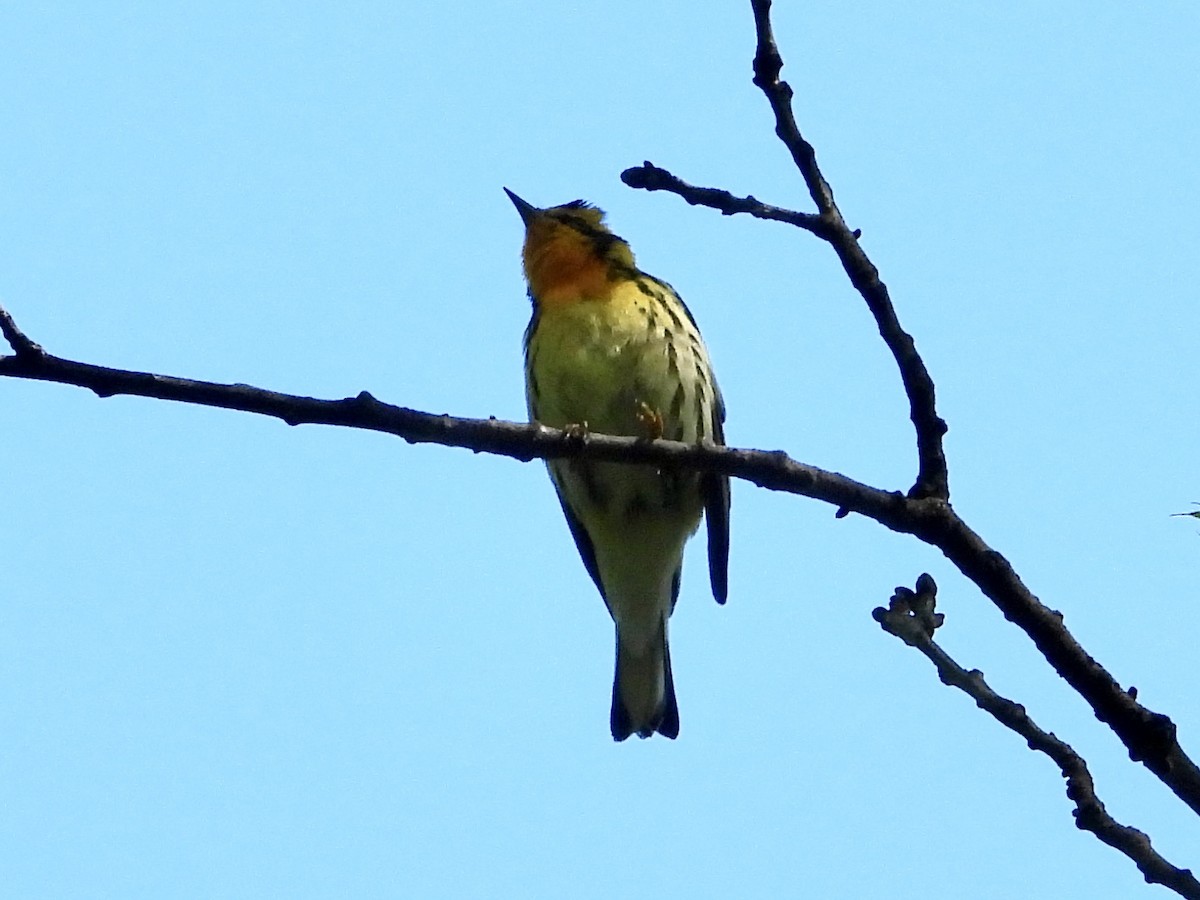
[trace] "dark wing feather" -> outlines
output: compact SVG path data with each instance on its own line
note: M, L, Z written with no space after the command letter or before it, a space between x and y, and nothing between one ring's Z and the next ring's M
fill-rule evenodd
M730 484L728 476L707 472L702 479L702 492L705 504L707 540L711 583L714 597L719 605L726 602L728 591L728 566L730 531L730 513L731 501ZM716 444L725 445L723 425L725 419L725 407L718 388L713 412L712 433Z
M729 524L730 516L730 482L727 476L707 472L701 479L701 489L705 505L710 577L714 597L720 605L726 602L728 591ZM719 388L714 381L715 400L710 431L716 444L725 445L723 426L726 416L724 404ZM672 293L679 302L692 326L699 332L697 323L689 308L676 291L667 283L644 273L640 273Z

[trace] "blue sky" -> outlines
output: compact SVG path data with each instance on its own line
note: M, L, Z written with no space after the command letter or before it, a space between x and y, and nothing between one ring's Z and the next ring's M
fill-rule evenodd
M573 547L541 465L229 413L1 378L0 869L14 896L719 897L1123 898L1168 895L1144 884L1131 863L1074 828L1057 769L939 682L929 663L877 629L869 611L924 570L939 580L944 647L1086 756L1111 814L1146 831L1175 864L1200 866L1200 824L1099 725L1014 628L930 548L819 504L735 484L730 603L713 605L697 540L671 631L682 724L680 739L613 744L607 734L612 628ZM895 367L830 251L807 234L624 188L618 172L647 158L689 180L808 210L806 195L749 75L754 36L748 4L512 3L455 8L431 4L39 4L1 11L0 302L52 353L93 362L334 398L360 392L437 413L523 418L520 338L529 313L519 266L520 222L500 186L543 206L583 197L604 207L645 268L679 288L702 326L726 396L730 443L773 450L888 488L906 488L915 469L911 433ZM1169 515L1200 499L1195 248L1200 245L1195 4L779 4L774 18L801 125L938 382L955 505L1120 681L1177 722L1185 745L1200 754L1195 657L1200 526Z

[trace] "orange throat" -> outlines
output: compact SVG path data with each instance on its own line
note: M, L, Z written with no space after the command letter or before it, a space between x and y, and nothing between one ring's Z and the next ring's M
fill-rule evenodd
M610 291L608 263L595 255L590 245L578 235L565 229L558 229L547 235L531 235L526 244L524 255L525 270L530 289L538 304L543 307L559 307L585 300L598 300L606 297Z

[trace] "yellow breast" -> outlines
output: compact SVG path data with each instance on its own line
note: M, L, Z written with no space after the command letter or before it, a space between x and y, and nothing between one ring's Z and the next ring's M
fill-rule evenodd
M605 297L539 305L537 322L527 350L527 383L530 414L540 422L556 427L586 423L592 430L621 434L634 434L637 394L645 392L646 358L665 354L665 348L654 348L657 335L651 326L647 299L630 280L605 284Z

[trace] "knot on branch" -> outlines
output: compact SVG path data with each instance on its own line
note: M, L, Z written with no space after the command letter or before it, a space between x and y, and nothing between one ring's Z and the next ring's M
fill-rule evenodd
M944 615L935 611L937 587L933 577L924 572L916 581L915 589L898 586L891 597L887 608L877 607L871 614L885 631L898 637L911 646L918 647L926 645L931 641L935 630L944 623Z
M1147 710L1135 739L1129 743L1129 754L1132 761L1139 762L1147 762L1159 767L1170 768L1177 745L1177 726L1168 716Z
M752 0L752 6L756 27L758 48L752 63L754 76L753 83L758 87L763 89L776 85L783 66L783 61L774 38L770 22L771 0Z

